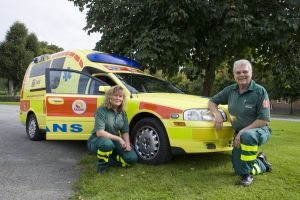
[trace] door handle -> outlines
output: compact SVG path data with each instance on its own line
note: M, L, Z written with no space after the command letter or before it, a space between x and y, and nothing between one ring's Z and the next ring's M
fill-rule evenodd
M48 102L51 104L61 105L64 104L64 99L62 98L48 98Z

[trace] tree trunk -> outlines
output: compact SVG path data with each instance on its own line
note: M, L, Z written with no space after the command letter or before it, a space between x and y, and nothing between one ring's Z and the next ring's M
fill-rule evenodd
M10 79L8 81L8 95L13 96L14 96L14 81Z
M293 113L293 105L292 107L293 102L291 100L290 103L290 113L288 114L292 115Z
M205 70L205 76L203 86L203 95L206 96L210 96L212 95L212 91L215 77L215 67L213 63L211 62L209 62Z

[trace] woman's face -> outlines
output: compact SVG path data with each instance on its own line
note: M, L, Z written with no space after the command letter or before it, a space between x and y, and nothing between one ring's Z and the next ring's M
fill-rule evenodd
M113 108L117 108L118 107L122 104L124 96L123 98L123 92L120 90L118 91L111 96L110 101L111 104Z

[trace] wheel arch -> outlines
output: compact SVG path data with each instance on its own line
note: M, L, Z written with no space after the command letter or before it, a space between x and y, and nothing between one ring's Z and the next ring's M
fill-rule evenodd
M129 127L130 133L131 131L137 122L141 120L142 119L149 118L153 118L158 120L161 124L164 129L164 130L167 134L168 138L169 137L166 129L164 125L160 119L160 117L159 119L156 115L149 113L145 112L141 112L143 113L140 113L136 115L132 118L130 122ZM168 139L169 141L169 138Z
M40 127L38 127L40 131L45 133L47 131L45 129L41 129L40 125L40 121L39 120L41 119L37 118L37 117L36 113L32 110L29 110L26 116L26 125L27 127L28 120L30 115L34 115L35 116L38 123L38 126Z
M144 113L140 113L133 118L132 119L130 123L130 139L133 145L141 163L147 164L151 164L156 165L166 163L170 161L172 157L172 149L170 145L170 141L169 136L163 123L160 118L159 118L153 114L145 112ZM150 129L154 130L159 138L159 139L155 141L158 141L159 149L155 150L151 148L153 151L149 152L150 151L144 149L143 144L141 147L139 144L137 148L136 143L136 134L138 134L140 128L144 129L144 125L145 125L148 124ZM151 146L153 142L150 142L149 145ZM152 157L150 160L148 156ZM143 141L146 142L146 141L148 140ZM146 149L148 148L147 146Z
M34 115L36 116L37 115L33 112L35 111L30 110L30 112L29 110L26 116L26 125L28 122L29 116L33 114Z

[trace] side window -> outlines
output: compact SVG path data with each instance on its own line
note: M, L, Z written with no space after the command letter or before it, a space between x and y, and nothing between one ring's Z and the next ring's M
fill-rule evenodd
M41 63L40 63L33 66L31 71L30 74L30 78L38 76L45 75L45 69L49 68L50 65L50 61L45 62Z
M96 77L94 78L96 79L92 79L90 85L88 93L91 95L100 95L99 90L99 86L104 85L113 86L117 84L107 76L98 76Z
M110 86L113 86L117 84L110 78L111 77L106 76L97 76L97 78L106 83Z
M62 69L65 61L65 57L62 58L54 59L51 65L51 68Z
M89 90L89 94L92 95L98 95L100 94L98 90L99 88L99 86L104 85L100 83L102 82L97 81L93 79L92 78Z
M94 85L95 88L97 84L97 90L100 85L107 85L107 84L100 81L101 80L98 81L94 78L82 73L78 72L79 71L68 70L50 69L46 76L47 82L47 93L60 94L79 94L84 95L88 85Z

